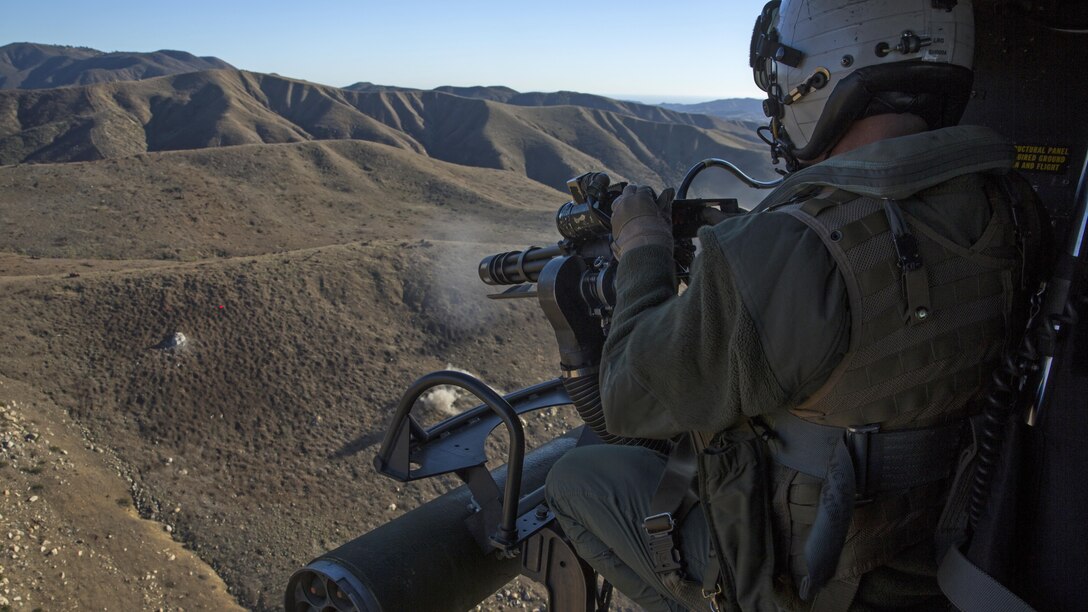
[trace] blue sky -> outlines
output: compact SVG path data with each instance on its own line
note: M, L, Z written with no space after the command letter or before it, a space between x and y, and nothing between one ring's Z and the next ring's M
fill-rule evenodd
M666 100L693 101L730 97L759 97L746 62L751 28L764 0L685 0L670 2L547 0L543 2L473 0L396 2L303 0L153 2L74 0L0 0L0 44L23 41L86 46L106 51L149 51L166 48L219 57L238 67L340 86L360 81L424 88L446 85L506 85L522 91L574 90L657 102Z

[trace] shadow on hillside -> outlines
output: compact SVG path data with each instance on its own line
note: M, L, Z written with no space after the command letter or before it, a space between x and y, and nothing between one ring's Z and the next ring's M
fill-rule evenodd
M384 431L378 431L365 434L348 443L329 455L328 459L343 459L354 455L368 447L381 441L384 436Z

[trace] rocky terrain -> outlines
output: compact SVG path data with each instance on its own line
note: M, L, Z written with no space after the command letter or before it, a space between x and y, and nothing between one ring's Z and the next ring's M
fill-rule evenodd
M0 376L0 534L0 609L56 610L89 607L120 610L148 609L231 610L240 609L221 579L193 551L172 538L174 528L169 518L162 523L140 519L132 500L134 482L126 476L117 456L106 448L89 442L83 430L46 396L22 383Z
M484 255L547 237L550 212L561 195L506 173L441 164L379 144L340 142L159 154L104 163L2 168L4 225L27 242L6 245L1 274L0 373L38 392L86 429L86 442L115 455L135 510L166 525L224 577L243 606L265 609L278 607L285 578L299 564L435 494L445 482L404 489L373 474L369 461L400 391L412 378L450 364L471 368L500 388L511 389L549 377L555 369L552 342L533 304L491 303L475 275L475 263ZM320 171L283 160L261 167L265 154L308 160L315 151L357 160ZM388 189L367 195L365 163L377 164ZM281 195L269 198L270 186L287 172L293 180ZM154 348L180 331L187 340L174 348ZM229 177L234 188L212 198L213 184ZM305 206L293 207L291 194L305 194ZM540 434L562 425L540 422ZM497 199L503 186L511 191L505 203ZM177 244L182 249L162 252L162 244ZM494 367L494 353L509 356Z

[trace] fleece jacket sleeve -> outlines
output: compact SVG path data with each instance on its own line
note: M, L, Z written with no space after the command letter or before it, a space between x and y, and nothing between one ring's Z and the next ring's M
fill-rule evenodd
M700 232L701 251L693 268L690 286L677 296L670 249L658 246L639 247L625 254L617 272L617 307L603 353L601 384L606 427L617 435L656 438L669 437L685 431L717 432L736 424L740 419L792 407L822 384L848 348L849 320L845 286L833 259L815 234L790 215L764 214L731 219Z
M758 334L735 288L730 267L715 239L704 232L700 256L696 260L690 285L681 295L675 295L672 250L658 246L636 247L624 256L617 272L617 307L604 349L601 378L604 412L608 431L619 435L655 438L669 437L685 431L719 431L735 424L742 415L755 415L780 405L786 394L777 384L760 346Z

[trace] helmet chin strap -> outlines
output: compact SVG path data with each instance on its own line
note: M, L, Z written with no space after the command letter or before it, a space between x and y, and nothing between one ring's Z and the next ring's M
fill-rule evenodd
M780 122L784 112L781 88L774 80L773 74L766 91L768 96L763 102L763 109L765 114L770 120L768 124L757 128L757 136L770 147L772 165L777 165L780 160L786 160L787 172L791 172L800 167L797 159L792 152L794 147ZM780 173L783 171L775 169Z
M802 162L794 155L795 147L777 118L772 117L769 124L757 129L757 136L770 147L772 164L777 165L780 160L785 161L786 170L775 169L777 173L784 174L796 171L802 167Z

